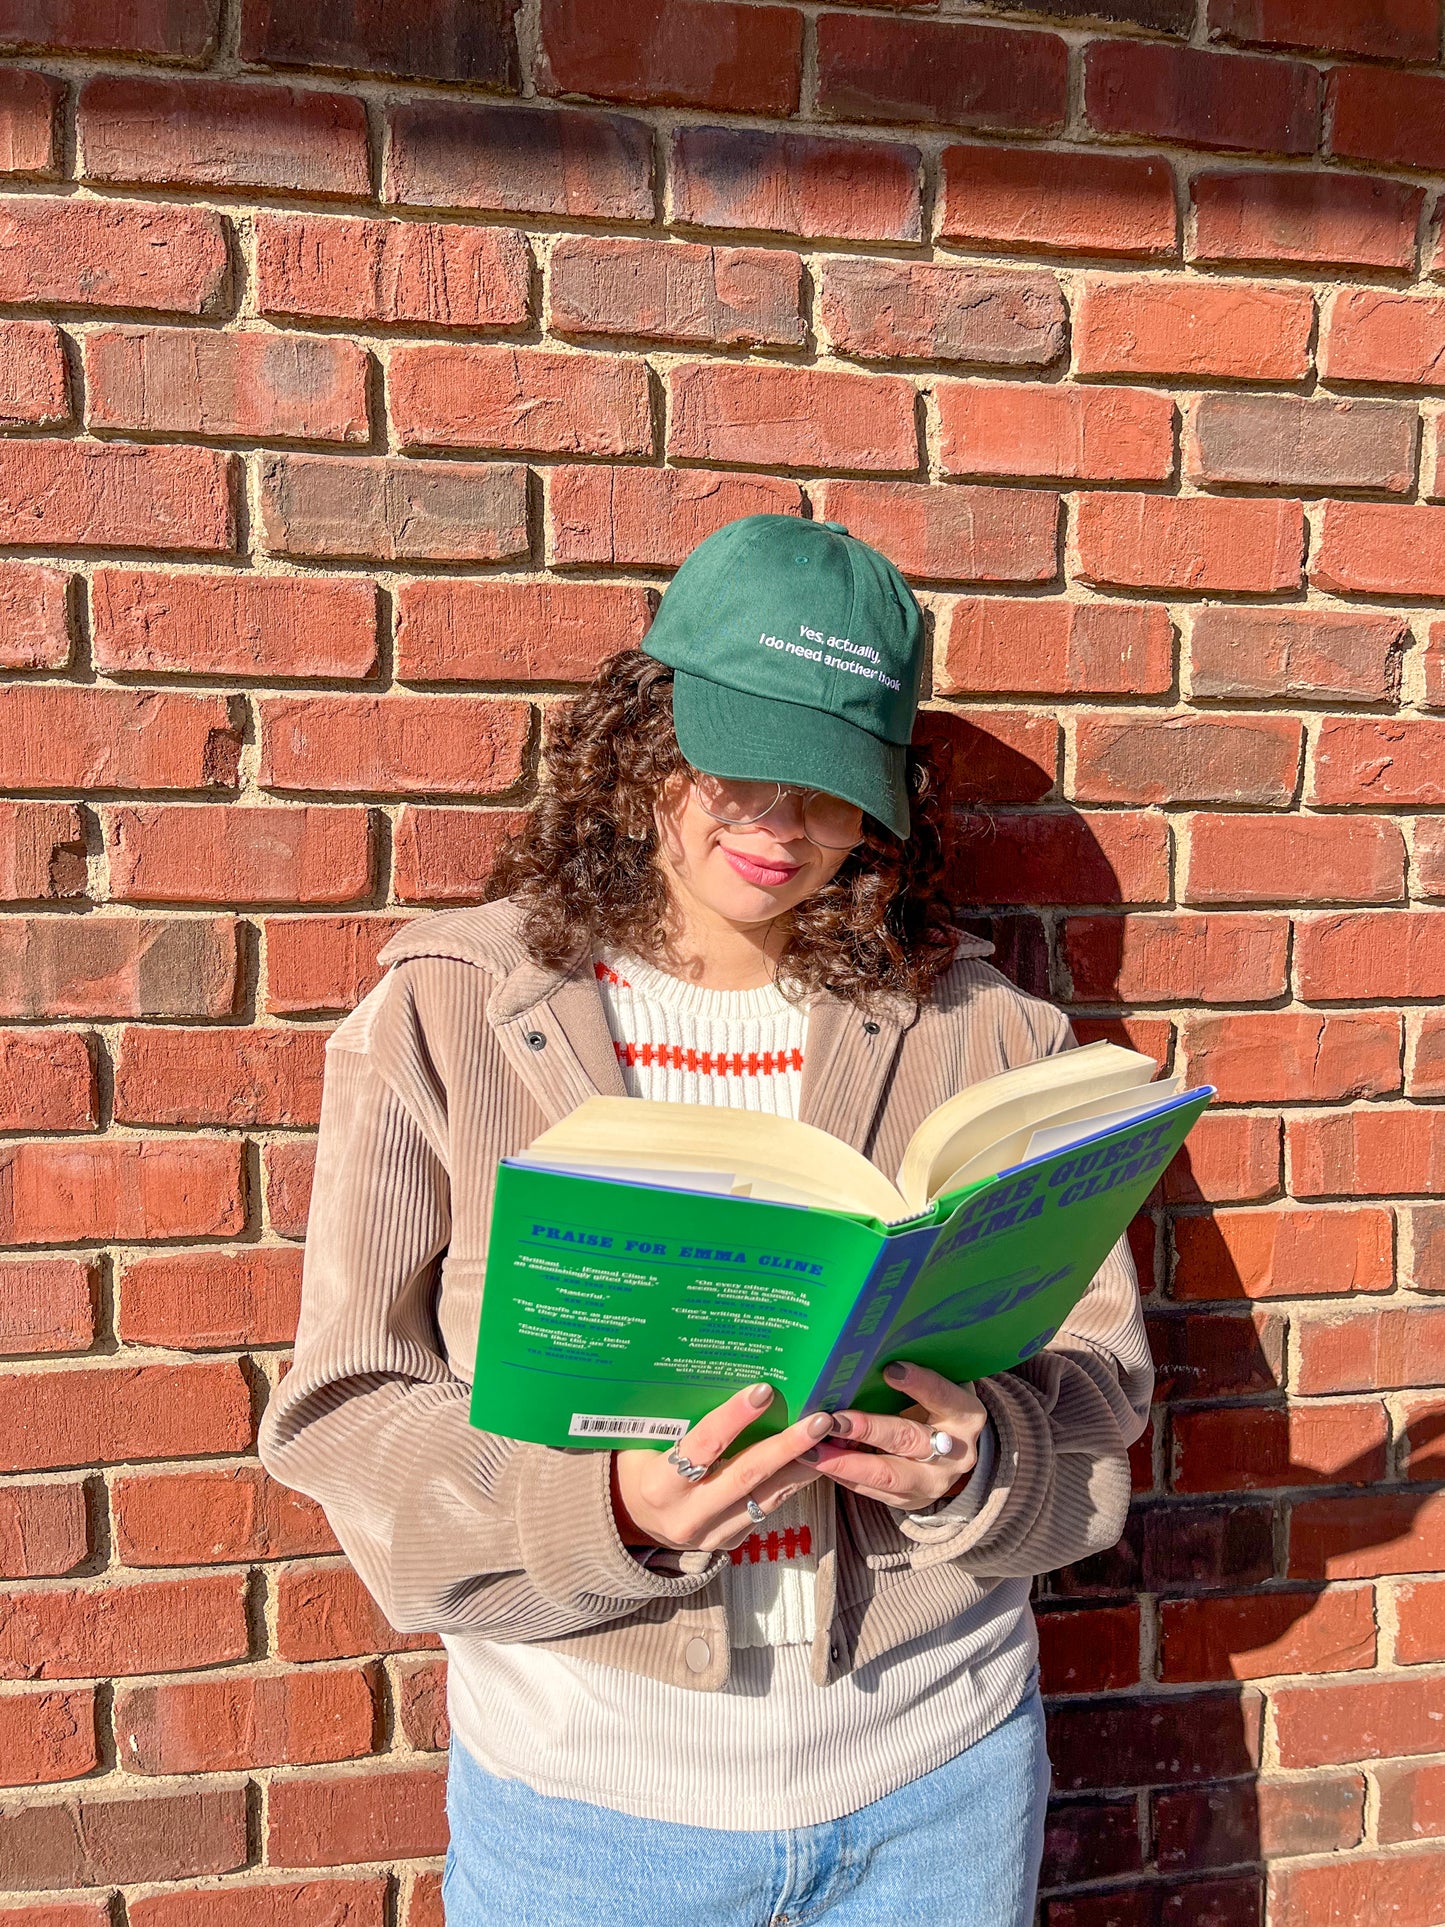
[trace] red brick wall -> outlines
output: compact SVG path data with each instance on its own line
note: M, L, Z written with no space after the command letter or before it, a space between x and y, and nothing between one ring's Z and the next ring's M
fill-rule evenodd
M467 901L534 783L539 711L642 629L669 568L719 521L762 508L841 518L909 569L933 618L932 728L952 742L967 824L955 887L1021 980L1220 1087L1221 1097L1137 1240L1161 1358L1159 1410L1136 1456L1140 1497L1122 1547L1044 1585L1042 1625L1059 1799L1046 1859L1046 1927L1239 1927L1268 1909L1273 1927L1431 1927L1445 1910L1445 1284L1445 513L1437 427L1445 344L1434 221L1445 150L1441 0L1100 0L1027 17L994 4L568 0L0 0L0 662L0 1160L0 1672L0 1918L38 1927L423 1927L440 1919L442 1697L429 1640L394 1637L349 1574L316 1509L261 1479L251 1445L293 1325L323 1036L372 979L378 942L423 906Z

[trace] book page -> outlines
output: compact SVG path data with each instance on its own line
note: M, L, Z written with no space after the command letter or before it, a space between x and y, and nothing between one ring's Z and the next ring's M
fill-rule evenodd
M953 1191L978 1182L1035 1155L1030 1148L1035 1138L1054 1127L1076 1126L1071 1142L1161 1110L1178 1092L1181 1080L1175 1078L1139 1086L1127 1094L1107 1093L1050 1113L1040 1124L1028 1123L989 1144L949 1178L940 1190Z

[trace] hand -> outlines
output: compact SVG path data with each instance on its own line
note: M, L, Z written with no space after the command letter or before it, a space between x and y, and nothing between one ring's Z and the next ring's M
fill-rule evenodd
M613 1460L613 1505L624 1543L712 1551L739 1545L757 1525L745 1508L749 1497L766 1512L774 1511L803 1486L822 1476L820 1467L798 1463L799 1455L833 1430L830 1414L817 1413L719 1464L727 1448L771 1402L774 1393L769 1385L756 1385L738 1393L701 1419L673 1450L694 1464L712 1468L702 1480L688 1481L668 1456L652 1450L617 1450Z
M808 1456L830 1479L852 1491L904 1511L918 1512L951 1494L977 1463L977 1442L987 1420L987 1409L971 1390L921 1366L899 1362L885 1367L884 1376L890 1385L913 1396L915 1402L898 1417L849 1410L833 1414L833 1435ZM926 1464L932 1451L931 1433L945 1431L953 1441L953 1451Z

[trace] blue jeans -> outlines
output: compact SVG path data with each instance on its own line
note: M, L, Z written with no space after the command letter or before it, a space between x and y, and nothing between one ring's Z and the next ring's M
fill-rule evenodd
M447 1801L452 1833L443 1886L447 1927L676 1927L689 1920L710 1927L796 1927L822 1920L830 1927L896 1927L913 1920L934 1927L1027 1927L1033 1916L1049 1780L1042 1707L1035 1689L1002 1724L945 1765L835 1821L789 1830L739 1832L635 1817L593 1804L539 1794L524 1784L490 1775L455 1741L452 1746Z

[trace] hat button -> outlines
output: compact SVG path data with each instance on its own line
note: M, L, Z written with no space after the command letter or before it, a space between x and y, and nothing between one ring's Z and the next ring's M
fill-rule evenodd
M849 532L846 526L839 522L833 521L825 521L820 525L825 529L840 534L847 535Z

